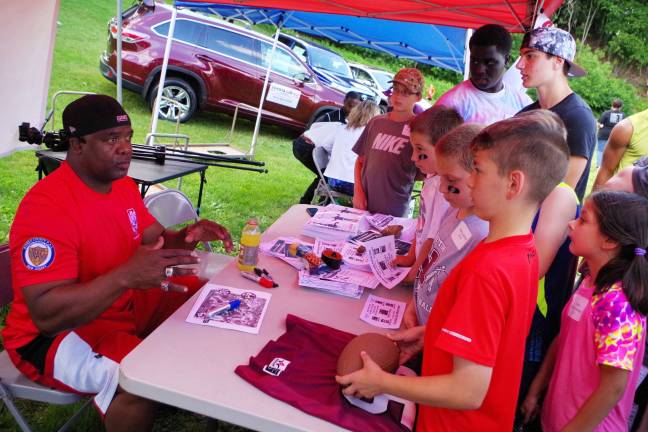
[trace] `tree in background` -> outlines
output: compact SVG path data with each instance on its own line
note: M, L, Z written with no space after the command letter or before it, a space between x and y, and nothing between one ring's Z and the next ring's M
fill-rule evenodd
M554 16L554 21L561 27L566 29L580 39L582 44L586 42L598 46L620 66L626 70L618 72L633 72L639 75L641 82L648 69L648 3L644 0L566 0L563 5Z

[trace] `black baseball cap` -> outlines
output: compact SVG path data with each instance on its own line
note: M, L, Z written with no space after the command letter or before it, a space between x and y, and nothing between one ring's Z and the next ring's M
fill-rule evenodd
M131 125L130 118L119 102L110 96L97 94L95 95L86 95L74 101L67 105L62 114L63 127L70 136L81 137L103 130L120 126Z

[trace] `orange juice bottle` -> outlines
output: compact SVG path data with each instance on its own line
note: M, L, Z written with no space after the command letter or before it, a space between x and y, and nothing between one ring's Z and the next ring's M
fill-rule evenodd
M252 218L247 221L247 222L242 232L240 243L240 249L237 262L237 267L243 271L252 272L257 265L259 244L260 244L261 232L260 228L256 219Z

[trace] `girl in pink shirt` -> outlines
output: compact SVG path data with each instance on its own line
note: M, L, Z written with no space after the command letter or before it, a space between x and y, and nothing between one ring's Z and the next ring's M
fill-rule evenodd
M583 257L587 268L587 275L563 310L560 334L552 344L521 408L527 422L538 413L540 396L547 389L542 408L541 421L544 432L571 431L617 432L626 430L644 352L646 332L646 314L648 310L648 257L645 252L648 245L648 199L626 192L601 191L593 194L586 200L579 218L569 223L572 253Z

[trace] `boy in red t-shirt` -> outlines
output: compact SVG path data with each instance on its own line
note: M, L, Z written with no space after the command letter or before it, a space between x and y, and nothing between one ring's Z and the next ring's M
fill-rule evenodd
M512 429L517 395L521 375L525 342L532 318L537 296L538 264L531 225L540 203L565 175L569 154L565 139L546 118L554 115L546 111L539 111L532 114L500 121L483 130L473 141L474 169L469 181L476 215L489 222L489 232L485 240L481 243L454 268L440 288L425 329L422 377L402 377L385 373L363 352L363 370L336 379L345 387L344 393L364 397L386 393L417 402L420 406L417 431L499 431Z

